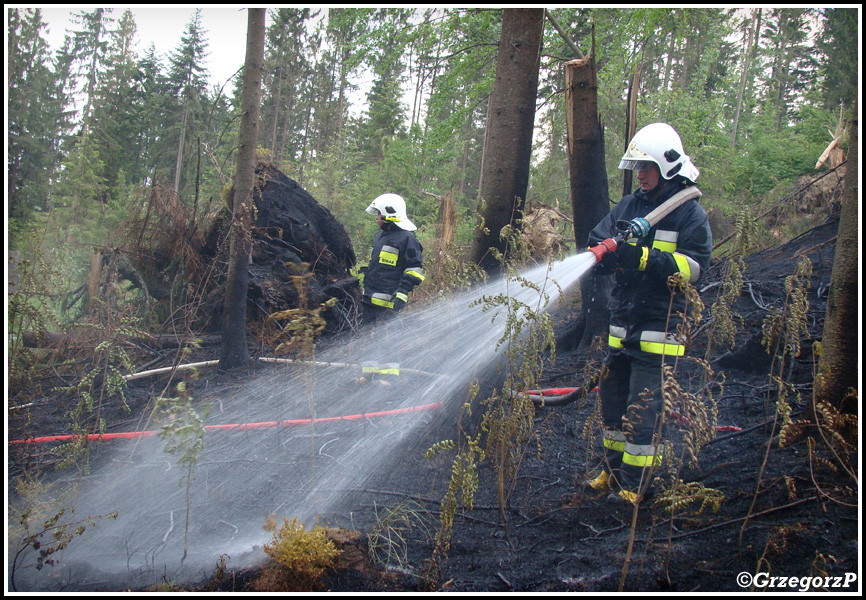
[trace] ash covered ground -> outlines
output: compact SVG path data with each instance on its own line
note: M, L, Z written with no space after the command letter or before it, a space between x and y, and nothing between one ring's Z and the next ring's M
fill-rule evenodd
M734 309L744 318L735 348L712 350L709 357L716 374L724 373L724 387L717 390L718 426L729 427L702 448L697 466L686 466L678 473L683 482L699 484L724 496L717 511L699 501L679 507L673 514L649 501L635 510L581 484L599 468L601 445L599 430L586 437L585 426L595 412L595 394L564 406L537 407L535 417L540 444L528 447L509 493L503 521L497 498L496 473L487 461L481 465L472 510L462 506L456 512L448 551L439 555L431 572L441 501L449 483L453 453L427 460L423 450L448 436L449 429L440 423L417 436L396 461L389 461L339 508L321 516L320 523L359 532L345 547L344 560L322 580L329 591L576 592L632 591L723 592L746 591L737 575L762 570L778 576L799 578L795 585L771 591L795 591L802 577L828 575L831 586L853 573L858 579L853 587L828 589L845 592L859 590L859 489L820 438L811 451L807 436L780 449L773 420L776 395L768 391L771 360L758 342L762 321L772 307L780 308L785 300L785 282L801 256L810 258L813 270L809 292L809 337L820 340L833 259L834 223L815 228L786 245L748 257L745 278L748 285ZM153 589L152 575L133 571L124 576L65 581L63 569L47 566L40 573L54 590L92 591ZM9 421L9 439L63 433L66 409L61 393L29 409L27 419ZM230 557L224 569L201 573L198 581L180 583L190 590L252 591L266 563L262 554L260 564L239 566ZM162 382L150 380L130 384L126 408L116 401L103 409L107 431L135 429ZM390 549L388 567L368 561L370 536L387 512L401 505L407 520L394 526L402 541ZM546 369L540 387L580 387L588 356L561 351ZM802 396L790 398L796 420L811 394L813 363L810 341L805 340L800 356L787 361L785 377ZM201 392L243 386L250 372L221 373L205 371L193 385ZM51 448L21 447L9 450L9 474L47 461ZM720 286L711 285L721 277L721 264L711 270L701 298L710 307ZM693 392L701 385L699 369L684 367L679 383ZM691 355L703 356L707 342L706 331L697 333ZM675 422L667 430L676 450L683 445ZM190 361L212 359L216 349L202 348ZM842 458L856 469L859 457L851 453ZM569 314L559 314L559 328L566 328Z

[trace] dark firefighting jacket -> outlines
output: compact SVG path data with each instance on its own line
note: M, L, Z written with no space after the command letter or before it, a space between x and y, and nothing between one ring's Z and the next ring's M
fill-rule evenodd
M615 268L615 285L609 301L610 317L609 347L622 349L630 354L641 352L663 355L680 355L684 353L683 340L678 338L676 326L682 320L678 314L683 312L686 303L684 293L676 287L673 294L667 279L677 272L683 281L695 285L709 266L712 243L712 236L706 212L696 199L691 199L653 226L645 239L627 241L642 250L642 257L637 268ZM624 197L613 209L609 215L590 232L588 242L590 248L605 239L615 237L619 221L627 222L646 215L663 202L686 187L686 183L672 181L657 199L652 197L655 190L648 192L640 190ZM604 265L612 263L604 260L598 266L604 274Z
M406 302L408 293L425 279L422 257L423 247L412 232L393 227L387 230L380 230L374 238L370 261L364 273L364 287L363 302L392 309L395 296Z

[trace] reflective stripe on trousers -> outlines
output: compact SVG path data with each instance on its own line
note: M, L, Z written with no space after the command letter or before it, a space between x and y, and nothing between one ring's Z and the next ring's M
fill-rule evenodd
M622 459L624 464L640 467L658 466L661 465L661 455L657 446L652 444L644 445L638 445L630 443L626 441L624 445L623 457Z
M616 452L623 452L626 445L626 441L624 433L621 431L604 429L603 438L604 447L608 450Z

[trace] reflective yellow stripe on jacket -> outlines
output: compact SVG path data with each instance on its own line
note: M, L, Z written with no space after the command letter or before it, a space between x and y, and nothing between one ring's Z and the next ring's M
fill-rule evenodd
M375 293L370 296L370 302L375 305L387 308L394 308L393 300L393 296L389 294L379 293Z
M675 335L657 331L642 331L640 339L640 350L644 352L669 356L683 356L685 352L683 344L677 339ZM622 342L627 333L626 328L618 326L610 325L608 342L610 348L623 348Z
M657 331L642 331L640 339L640 347L641 351L654 354L660 354L668 356L683 356L685 352L685 348L677 339L675 335Z

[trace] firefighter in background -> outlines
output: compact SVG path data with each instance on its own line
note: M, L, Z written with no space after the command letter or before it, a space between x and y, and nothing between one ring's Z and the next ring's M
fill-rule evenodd
M650 467L661 465L661 432L658 427L663 407L660 391L663 365L684 354L683 341L675 335L685 307L684 294L678 289L673 296L667 280L677 272L683 281L694 285L708 268L712 246L712 237L706 212L695 198L686 202L656 224L644 238L619 244L615 252L607 252L596 267L600 274L615 274L615 286L611 293L608 351L604 361L606 368L599 385L604 431L605 462L603 472L587 483L595 490L610 490L619 498L634 503L651 494ZM632 139L618 167L636 171L640 189L624 197L589 234L589 248L618 234L618 223L643 217L674 194L694 184L700 172L685 153L678 133L669 124L655 123L642 128Z
M401 310L408 301L408 296L415 286L425 280L422 257L423 247L412 232L418 228L407 218L405 200L395 193L387 193L376 197L366 209L367 213L376 216L380 231L375 235L369 265L365 268L362 301L362 323L369 324Z

